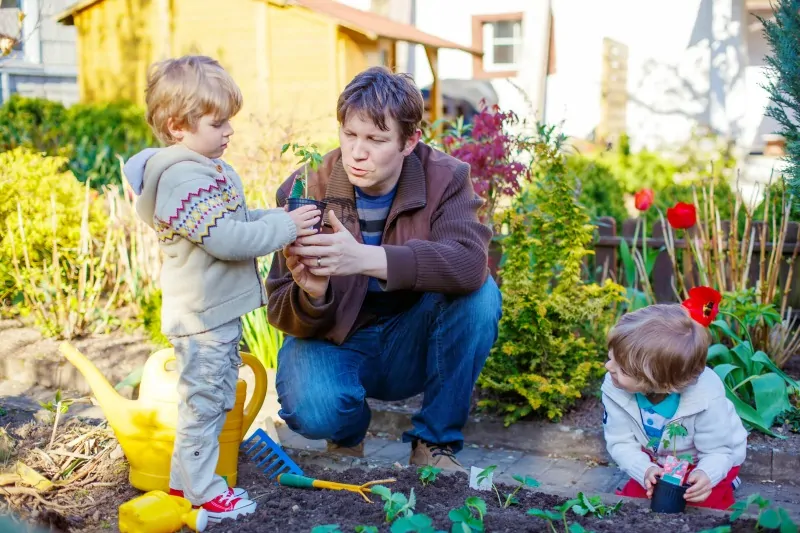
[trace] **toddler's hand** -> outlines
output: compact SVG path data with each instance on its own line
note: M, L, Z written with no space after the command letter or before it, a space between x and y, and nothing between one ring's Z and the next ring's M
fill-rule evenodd
M697 503L705 501L710 496L712 489L711 481L708 475L701 470L693 470L689 475L687 482L691 485L683 495L687 502L692 502Z
M645 478L645 488L647 492L647 497L648 499L652 498L652 495L654 487L657 482L657 476L663 475L664 469L658 466L652 466L646 471Z
M320 220L321 212L315 205L308 205L297 208L299 209L288 212L289 215L295 223L297 229L296 233L297 237L312 235L318 232L312 227Z

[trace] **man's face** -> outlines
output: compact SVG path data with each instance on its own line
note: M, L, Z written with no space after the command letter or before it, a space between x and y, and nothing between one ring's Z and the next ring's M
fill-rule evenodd
M387 116L386 123L389 127L389 131L383 131L367 116L357 113L349 113L339 131L339 135L343 165L351 184L360 188L366 193L372 195L381 195L390 192L396 184L402 169L404 158L412 152L420 137L419 129L406 142L401 142L401 135L399 126L393 118Z

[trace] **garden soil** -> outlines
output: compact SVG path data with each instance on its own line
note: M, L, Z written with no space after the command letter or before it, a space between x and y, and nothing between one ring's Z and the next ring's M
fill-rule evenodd
M259 505L256 514L241 521L225 521L207 529L212 533L257 533L310 532L316 525L339 524L342 533L353 532L358 525L375 525L382 532L389 532L380 498L372 495L373 503L367 503L358 494L326 490L281 487L265 477L253 464L243 459L240 465L239 486L246 488ZM469 489L466 475L440 476L433 484L423 487L415 470L411 468L350 469L340 473L314 465L303 466L306 475L328 480L359 484L379 479L396 478L397 482L385 484L393 491L408 495L413 487L417 501L415 511L430 516L438 530L449 531L451 524L448 514L453 509L463 506L467 497L480 496L486 501L488 509L485 521L486 532L549 532L547 522L525 514L529 508L551 509L563 501L561 497L525 490L518 493L519 505L501 509L493 492L480 492ZM49 507L31 499L0 500L0 514L13 513L16 517L58 533L117 532L117 510L119 505L140 494L128 484L125 459L119 459L105 464L97 484L75 492L69 509ZM679 532L696 532L727 524L727 515L692 509L681 515L659 515L650 512L646 502L627 501L616 516L604 519L580 518L570 512L569 521L579 521L589 531L623 533L665 530ZM0 423L16 442L12 461L31 456L35 449L45 450L51 435L52 424L34 421L23 413L9 412ZM63 426L70 434L102 431L104 426L73 419ZM753 522L740 520L734 524L733 531L754 531ZM502 494L509 492L510 487L498 486ZM26 531L20 523L19 532Z
M213 533L246 533L309 532L316 525L338 524L342 533L353 532L358 525L377 526L381 532L389 531L381 499L372 494L373 503L367 503L358 494L327 490L290 488L278 486L268 480L251 465L242 465L241 483L258 502L259 507L254 515L246 520L237 522L226 520L209 530ZM416 498L415 512L425 514L432 519L437 530L450 531L452 523L448 516L451 510L463 506L467 497L478 496L487 502L487 512L484 522L486 532L510 533L551 531L544 520L527 515L527 510L532 508L551 509L563 502L563 498L551 495L525 490L518 493L519 504L505 509L500 508L495 493L469 489L467 476L462 474L441 476L432 484L423 488L413 468L378 468L370 470L350 469L338 473L315 466L304 468L306 476L355 484L394 477L398 481L384 485L394 492L401 492L407 496L413 488ZM569 523L578 522L590 531L614 533L636 533L657 531L694 532L729 524L728 515L693 509L678 515L665 515L652 513L647 505L627 500L617 515L603 519L577 517L572 511L568 515ZM733 524L732 532L754 531L754 522L741 520ZM500 493L508 493L510 486L499 486Z

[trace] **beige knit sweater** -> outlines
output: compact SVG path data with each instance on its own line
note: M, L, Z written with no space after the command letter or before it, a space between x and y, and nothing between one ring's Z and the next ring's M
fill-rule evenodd
M156 231L162 252L163 260L160 278L162 293L162 332L168 336L186 336L209 330L230 321L266 304L267 298L255 259L280 249L296 239L296 226L284 209L248 210L241 179L232 168L221 160L211 160L180 145L174 145L163 149L149 149L134 156L125 166L125 174L137 194L136 211L143 221Z

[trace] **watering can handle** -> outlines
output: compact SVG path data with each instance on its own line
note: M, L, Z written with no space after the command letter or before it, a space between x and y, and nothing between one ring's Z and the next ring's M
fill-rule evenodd
M266 371L262 363L254 356L246 352L239 352L243 363L251 368L255 377L255 382L253 392L250 400L244 408L243 413L242 433L241 437L242 441L248 430L254 421L264 402L266 397L268 382Z

